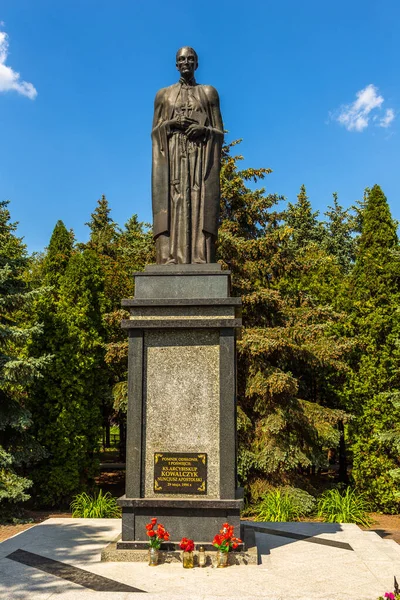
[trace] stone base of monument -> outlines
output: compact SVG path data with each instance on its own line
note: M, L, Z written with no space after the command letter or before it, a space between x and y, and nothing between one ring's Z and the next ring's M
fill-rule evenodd
M171 532L175 540L184 537L195 540L209 540L209 544L221 528L222 524L226 522L234 526L238 538L240 534L240 509L242 500L159 498L142 498L134 499L123 496L117 501L123 510L122 529L122 541L118 543L118 548L122 549L133 548L139 548L148 543L145 526L153 516Z
M121 324L129 335L126 477L126 495L118 500L122 510L122 538L116 545L115 552L142 552L141 547L148 542L145 525L154 517L165 526L174 541L185 537L195 540L208 540L209 544L225 522L235 527L235 535L240 537L240 511L242 500L236 485L236 361L235 332L241 325L241 299L230 297L230 271L222 271L219 264L153 265L135 275L135 298L121 301L130 314Z
M131 548L129 543L122 542L118 540L110 543L102 550L101 556L101 560L107 562L148 562L149 559L148 542L138 543L133 543ZM236 549L228 554L228 565L258 565L258 556L257 549L254 538L252 544L246 539L248 547L245 549L243 544ZM179 542L172 542L161 545L159 557L159 564L170 563L182 563L182 552L179 548ZM201 545L205 550L206 567L212 566L216 567L217 563L217 551L209 542L197 542L193 553L194 557L194 567L199 566L198 556L199 556L198 550Z

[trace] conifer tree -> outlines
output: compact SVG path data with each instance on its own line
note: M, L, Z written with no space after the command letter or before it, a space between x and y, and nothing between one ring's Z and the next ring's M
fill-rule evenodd
M107 327L107 343L106 362L110 370L111 376L114 402L113 406L117 413L126 413L127 393L127 356L128 344L125 332L121 329L120 324L122 318L126 318L127 314L121 308L121 302L122 298L134 297L134 281L133 272L143 270L145 265L155 261L155 249L151 230L148 224L138 221L137 215L133 215L127 222L116 239L115 248L115 254L116 258L113 273L114 280L118 278L118 284L114 281L114 293L112 299L112 310L105 315L105 320Z
M97 202L97 206L91 216L91 220L85 225L88 225L90 229L90 239L87 245L90 249L97 251L100 254L112 254L112 244L117 234L118 229L116 224L110 216L111 211L106 196L103 194Z
M133 272L142 270L147 262L151 262L154 255L154 246L150 229L147 224L139 222L137 216L133 215L121 230L111 217L111 207L103 194L87 225L90 229L90 238L88 243L81 246L91 249L96 253L101 265L104 277L104 289L106 302L103 307L103 317L105 326L106 358L105 371L107 372L109 393L103 396L103 402L102 411L106 445L108 445L111 420L118 420L120 427L120 433L123 433L126 412L127 376L127 341L125 333L121 329L120 324L125 312L121 310L121 299L133 296L134 290L134 283ZM123 437L121 434L121 456L124 451Z
M354 375L351 379L347 390L348 404L357 416L352 430L354 460L353 475L358 488L366 493L375 509L397 512L399 505L399 485L390 475L400 467L399 456L395 444L390 443L390 434L387 438L381 434L394 432L400 415L397 399L400 389L400 350L398 342L400 334L400 317L398 308L400 300L400 271L399 248L395 222L392 218L386 198L379 186L375 185L367 194L361 221L362 229L358 245L356 263L349 280L348 294L350 307L349 332L358 339L358 349L353 354Z
M295 205L289 203L287 210L283 214L283 222L286 228L287 234L280 245L283 266L280 273L279 284L279 289L285 297L290 298L299 307L305 300L322 305L331 304L337 293L337 288L342 276L342 269L336 256L329 251L324 243L327 233L323 225L317 218L319 213L313 210L304 185L302 185Z
M73 250L74 238L73 232L67 230L63 222L58 220L52 234L46 254L43 261L42 270L42 276L46 284L54 287L53 291L56 296L57 289L60 279L64 274Z
M95 253L89 250L78 252L73 250L73 238L62 223L58 222L54 230L43 265L44 282L53 282L51 294L46 301L37 304L36 311L44 317L44 333L35 337L30 347L30 354L34 355L46 348L54 355L54 359L43 380L33 385L31 393L30 406L34 419L35 436L48 453L48 458L32 470L36 500L40 505L62 505L69 501L72 495L91 483L96 471L95 451L100 437L100 409L105 386L104 377L104 333L102 319L104 299L103 290L104 286L102 270Z
M291 230L289 238L289 247L293 250L301 249L312 243L318 243L322 241L323 237L323 230L322 225L318 220L319 211L313 212L311 204L307 195L305 185L303 184L297 197L297 202L294 204L288 203L288 207L285 212L284 218L286 224Z
M362 220L362 230L358 246L357 258L352 278L352 297L359 301L372 301L377 307L383 303L391 305L393 293L398 291L398 257L396 253L398 249L397 224L392 218L387 200L379 186L375 184L368 194Z
M241 481L248 484L249 496L254 500L265 491L267 486L295 480L298 468L321 464L324 459L323 448L338 444L339 436L336 424L347 416L337 407L338 401L334 388L341 379L346 368L343 360L348 348L334 333L333 326L339 317L328 307L317 307L306 298L298 302L280 288L283 277L296 254L302 236L296 237L289 256L287 251L294 229L282 221L283 215L273 209L279 197L265 194L265 189L251 190L246 181L263 179L270 171L266 169L238 170L238 162L242 157L229 155L232 145L224 148L221 176L222 203L221 208L222 221L219 234L219 258L233 270L233 294L242 296L244 329L239 343L238 406L239 444L238 468ZM303 189L299 202L313 221L316 217ZM309 375L310 385L304 385L303 379Z
M17 223L10 223L10 216L7 200L0 203L0 514L4 515L15 507L15 503L23 501L29 498L27 491L32 482L27 475L32 464L44 456L44 451L31 435L32 416L26 407L28 385L34 379L41 376L43 370L50 360L50 356L44 355L35 358L27 358L24 349L28 339L41 329L40 325L27 326L30 307L34 299L41 292L28 290L24 278L24 274L28 267L28 259L25 245L16 234Z
M357 228L356 217L352 212L353 208L345 209L339 204L337 193L333 193L333 198L334 202L333 206L329 206L325 214L329 219L325 223L324 246L329 254L335 256L344 273L348 273L355 259L355 241L354 234Z

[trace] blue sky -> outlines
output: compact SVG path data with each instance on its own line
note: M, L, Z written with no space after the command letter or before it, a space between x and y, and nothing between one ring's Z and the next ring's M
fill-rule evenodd
M305 184L314 208L324 212L337 191L340 203L347 207L362 197L364 187L379 183L387 196L395 219L400 219L399 130L400 91L398 27L400 20L400 3L396 0L338 0L334 2L285 0L205 0L189 3L173 3L167 0L2 0L0 4L0 129L0 200L9 199L13 219L19 221L19 235L23 235L30 251L41 251L48 243L54 225L59 218L84 242L88 236L87 222L101 194L107 194L115 221L122 225L135 212L141 220L151 221L150 173L151 169L150 132L155 91L176 81L175 52L182 45L192 45L199 54L198 82L214 85L219 91L224 122L230 139L243 138L240 151L245 156L244 166L273 168L273 173L266 178L266 190L284 195L294 203L301 183Z

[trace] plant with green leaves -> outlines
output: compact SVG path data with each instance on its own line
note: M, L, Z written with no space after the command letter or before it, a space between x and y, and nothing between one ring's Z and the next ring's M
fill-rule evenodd
M292 521L296 521L305 516L306 512L299 499L294 496L289 489L280 489L278 488L267 493L262 500L255 515L258 521L283 522Z
M293 204L289 202L284 214L284 220L289 229L288 246L295 251L298 251L311 243L320 244L324 236L324 230L323 225L318 219L319 211L313 212L311 204L307 195L305 185L303 184L297 197L297 202Z
M356 239L354 235L357 229L356 212L356 207L352 207L345 209L338 203L338 193L333 193L334 206L328 206L328 210L324 213L328 220L324 222L325 228L323 240L323 245L330 255L336 258L344 273L348 273L354 263Z
M42 382L33 386L29 405L34 418L34 428L36 437L49 453L48 459L32 469L31 475L35 483L35 497L38 504L46 506L61 506L69 503L73 495L93 484L98 468L96 453L100 440L102 398L107 392L104 364L104 330L102 318L104 301L104 280L102 270L96 254L90 250L72 252L62 275L54 286L45 324L44 334L35 337L29 351L33 356L47 348L55 354L55 359ZM51 244L49 251L55 247L59 253L59 244ZM48 258L45 264L54 265L55 261ZM53 235L63 233L58 226ZM64 242L68 248L68 239L63 235ZM37 307L43 313L46 305Z
M74 497L70 505L73 518L120 518L121 514L121 509L117 504L116 499L108 492L104 493L101 489L92 496L84 492L79 494Z
M125 312L121 308L121 299L133 296L134 292L134 279L131 272L143 270L145 265L155 261L154 243L150 226L138 220L137 215L133 215L121 229L111 218L111 209L105 195L100 198L88 224L90 231L90 238L87 244L81 246L93 250L96 254L100 262L104 277L104 294L107 300L104 317L104 321L106 332L106 351L104 368L108 375L110 391L107 398L103 398L103 422L106 428L106 437L109 430L110 419L117 419L120 425L124 424L126 416L127 392L127 364L128 342L126 334L120 327L121 319L125 317Z
M345 388L348 407L356 416L350 427L350 435L352 439L353 465L352 473L357 489L365 494L373 509L397 514L400 504L398 494L400 490L398 483L392 476L400 466L399 454L393 442L397 435L396 426L400 417L399 402L393 401L400 393L400 310L400 250L397 234L397 222L392 218L387 200L379 186L375 186L367 192L360 216L361 234L357 244L357 256L355 266L347 281L347 294L343 307L348 313L346 329L348 335L357 340L357 345L351 355L352 374ZM389 438L384 436L385 432L393 434L392 444Z
M302 187L298 205L290 207L285 222L283 213L276 211L276 204L281 198L274 194L267 194L264 188L250 189L247 182L263 180L268 174L270 169L239 169L240 156L230 155L236 142L224 147L221 174L221 222L218 241L218 258L232 271L233 295L240 295L243 303L243 336L238 342L238 472L241 483L247 485L247 500L257 501L253 488L260 488L259 483L279 485L298 479L299 469L323 465L326 460L326 448L338 446L340 436L338 423L347 419L346 413L341 409L338 391L346 376L347 366L345 360L350 344L336 333L335 328L343 317L327 303L334 295L331 284L340 280L340 267L337 260L321 248L315 255L315 248L323 233Z
M370 507L364 495L349 487L343 492L337 489L326 490L318 500L318 516L324 519L324 521L332 523L355 523L367 527L371 525L372 521L368 514Z
M29 312L34 299L43 294L43 290L29 290L25 280L25 274L29 266L26 247L16 235L17 224L10 222L8 202L0 202L0 513L3 517L13 515L16 504L29 498L26 490L33 484L27 476L33 463L44 456L45 452L32 434L32 417L26 406L27 400L27 390L30 383L41 376L45 367L51 363L51 355L44 353L38 354L35 358L26 356L25 348L29 339L43 329L36 321L27 326Z

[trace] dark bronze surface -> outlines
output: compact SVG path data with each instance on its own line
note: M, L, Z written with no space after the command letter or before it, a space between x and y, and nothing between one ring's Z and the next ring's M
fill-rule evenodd
M207 453L154 453L154 492L162 494L188 494L203 495L207 493Z
M177 51L176 65L180 75L179 82L161 90L156 94L152 134L152 183L153 231L156 242L157 264L215 263L215 243L217 235L220 194L220 162L223 137L223 126L217 91L212 86L198 84L194 77L198 64L197 54L191 47L184 47Z

